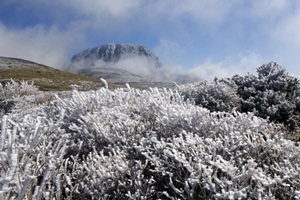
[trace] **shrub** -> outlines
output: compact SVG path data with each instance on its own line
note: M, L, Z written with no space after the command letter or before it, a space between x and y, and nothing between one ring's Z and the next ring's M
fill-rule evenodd
M37 87L33 85L33 83L29 84L28 82L24 81L23 81L19 83L13 80L9 81L11 82L5 82L7 83L0 84L0 97L1 95L0 104L0 116L4 116L3 115L13 111L13 110L26 109L25 107L31 107L34 105L36 105L50 102L53 99L54 95L50 92L45 92L39 91Z
M274 62L270 62L264 65L263 65L257 69L258 76L256 76L249 74L243 77L235 75L232 79L237 86L237 94L241 97L242 101L241 112L255 112L257 116L270 119L271 121L283 123L292 131L299 131L300 121L294 119L298 119L300 110L298 104L300 93L300 87L298 79L289 75L286 70Z
M208 109L211 111L223 111L227 112L233 109L240 110L241 105L240 104L240 98L236 93L236 89L225 83L216 79L212 82L205 81L198 83L187 84L179 86L178 90L186 99L190 99L194 101L196 105L198 105Z
M298 79L289 75L285 69L274 62L270 62L257 68L258 75L248 74L244 76L235 75L231 78L216 79L211 82L204 81L199 83L187 84L179 86L178 87L180 94L184 95L186 99L194 100L195 104L206 108L212 111L223 111L227 112L233 109L243 112L243 113L254 112L256 116L268 119L273 122L284 124L291 132L299 136L293 137L297 142L300 138L300 90L300 83Z
M299 173L296 169L299 165L299 149L294 142L283 139L285 132L281 126L268 123L266 120L256 117L252 114L243 114L236 112L211 112L206 109L198 107L186 101L176 92L160 89L152 89L148 91L118 89L114 91L102 89L94 92L74 92L71 98L65 99L58 99L55 103L57 110L64 109L67 117L62 120L70 126L65 129L71 132L67 152L77 152L65 158L77 164L70 171L69 177L75 177L72 186L79 191L72 193L73 197L131 199L161 199L174 198L189 199L214 198L218 199L243 198L290 198L297 197L299 190ZM81 149L77 150L80 142Z
M151 88L147 90L128 89L109 90L103 87L96 91L80 92L73 90L72 95L62 98L58 97L48 105L37 105L10 113L1 118L0 157L1 177L0 196L4 199L145 199L300 199L300 147L296 142L285 139L286 131L282 126L271 123L250 113L240 113L236 111L224 112L213 112L187 101L176 91L165 89Z

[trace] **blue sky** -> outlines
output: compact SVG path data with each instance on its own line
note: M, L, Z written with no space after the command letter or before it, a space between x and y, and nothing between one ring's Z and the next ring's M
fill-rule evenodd
M0 56L6 56L23 58L60 68L68 61L73 54L85 49L108 43L134 43L143 44L155 53L166 67L175 69L181 72L186 72L196 74L205 78L231 76L237 73L255 72L255 68L271 60L278 62L281 66L285 67L289 73L299 77L300 71L298 66L300 54L300 1L294 0L202 0L89 0L0 0Z

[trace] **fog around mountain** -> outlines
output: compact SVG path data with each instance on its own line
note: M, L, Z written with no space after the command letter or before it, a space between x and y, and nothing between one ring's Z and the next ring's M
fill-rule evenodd
M101 46L93 48L88 49L81 52L72 56L70 66L69 64L68 70L75 72L81 73L84 71L85 75L89 69L91 70L97 68L99 72L103 68L107 69L110 68L114 71L118 69L124 70L131 74L135 74L144 78L144 81L151 82L173 82L173 81L182 83L183 82L191 82L200 79L195 76L191 76L190 74L181 74L183 70L179 70L175 68L164 66L160 63L159 58L149 51L146 47L142 45L128 44L106 44ZM124 82L127 78L122 78L119 76L122 79L114 81L120 82ZM127 82L136 82L132 80L127 79Z

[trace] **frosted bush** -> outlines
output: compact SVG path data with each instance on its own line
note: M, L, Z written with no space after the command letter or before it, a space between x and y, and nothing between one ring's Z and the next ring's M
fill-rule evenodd
M141 199L156 199L179 198L183 199L212 198L228 199L249 198L291 198L297 196L299 189L299 148L294 142L283 139L284 129L278 125L270 124L266 120L256 117L252 114L243 114L236 112L211 112L203 108L198 107L186 101L176 92L155 88L148 91L118 89L114 91L103 89L92 92L74 92L71 98L66 100L58 99L56 107L66 109L66 123L71 125L65 129L71 132L75 145L69 145L69 151L76 152L76 141L82 141L81 156L78 157L78 168L72 169L81 183L74 183L80 192L72 194L78 197L124 198Z
M37 87L33 83L29 83L25 81L23 81L19 83L13 80L11 80L11 81L4 84L0 84L0 116L2 116L7 113L11 112L14 110L24 109L32 107L34 105L46 103L50 102L53 99L54 95L50 92L45 92L39 91Z
M299 99L300 93L300 85L298 79L288 74L286 70L273 61L263 65L257 69L258 76L249 74L243 77L236 74L231 80L235 82L237 89L237 94L241 97L242 106L241 108L242 112L256 112L256 115L265 118L269 118L271 121L283 123L292 131L300 132L299 123L299 117L300 109L297 105L297 99Z
M300 109L299 105L300 89L300 83L298 78L289 75L286 70L275 62L269 62L257 68L257 76L249 73L244 76L235 75L231 78L216 79L212 82L202 81L204 82L181 85L177 87L180 93L186 97L184 98L194 100L195 104L206 108L212 111L230 111L234 109L245 113L252 112L257 116L268 119L273 122L284 124L289 130L294 140L299 142L300 134Z
M233 109L240 110L240 99L236 92L236 88L235 88L228 84L215 79L215 81L211 82L205 81L197 83L192 83L178 86L178 91L179 89L180 94L184 95L186 99L190 99L194 100L196 105L199 105L212 111L230 111Z
M59 191L61 186L55 181L56 177L60 175L59 166L62 161L66 145L66 135L63 130L59 128L59 122L54 123L54 122L43 117L40 109L36 109L36 114L31 116L30 115L26 115L21 118L6 115L2 117L1 122L0 155L0 166L1 168L0 173L1 179L0 192L0 199L51 199L60 195ZM18 121L12 121L13 117Z
M38 88L37 87L32 84L34 83L29 84L25 81L23 81L19 83L11 79L11 81L4 84L0 84L0 94L2 97L3 98L9 98L21 96L34 94L38 92Z
M20 198L29 199L33 198L52 199L300 199L300 149L298 143L284 139L287 134L282 126L276 125L256 116L252 113L243 114L233 110L228 112L212 112L205 108L194 105L193 101L188 101L176 91L166 89L152 88L148 90L139 90L128 87L124 89L109 90L103 87L96 91L80 92L74 89L71 95L64 98L58 97L48 105L36 106L31 109L12 113L2 119L1 142L1 163L9 163L5 169L1 164L1 183L8 183L0 189L2 196L7 199ZM24 162L21 157L29 161Z

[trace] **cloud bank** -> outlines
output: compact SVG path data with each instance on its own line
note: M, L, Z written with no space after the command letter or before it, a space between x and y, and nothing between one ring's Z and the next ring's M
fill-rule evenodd
M50 65L59 67L65 61L68 49L70 45L69 40L69 34L61 32L54 27L47 29L41 26L37 26L20 30L12 30L0 24L0 44L1 42L0 55L3 56L14 57L18 57Z

